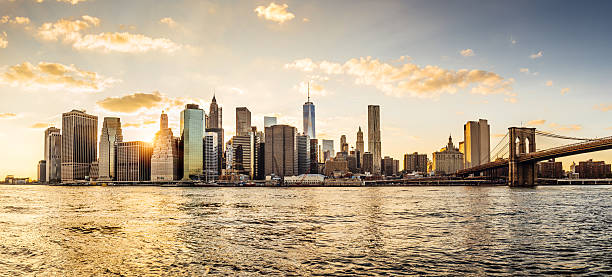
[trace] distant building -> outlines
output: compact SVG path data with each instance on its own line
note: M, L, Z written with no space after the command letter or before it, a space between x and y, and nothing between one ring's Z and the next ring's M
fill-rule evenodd
M382 170L382 174L385 176L390 176L397 175L398 172L396 163L394 159L388 156L385 156L381 161Z
M274 126L272 125L277 125L277 117L265 116L264 117L264 128Z
M182 172L179 171L180 156L179 151L179 139L174 137L172 131L168 126L168 115L162 112L160 119L160 130L156 133L153 144L153 151L151 159L151 180L160 182L163 181L167 181L178 180Z
M368 105L368 150L373 156L373 163L372 174L375 175L381 174L381 143L380 120L380 106L376 105Z
M348 154L349 150L349 146L347 142L346 135L341 135L340 140L340 152L343 152Z
M251 130L251 112L245 107L237 107L236 110L236 136L248 136L248 134Z
M579 174L579 178L584 179L594 179L607 178L612 177L611 169L611 165L607 164L603 161L594 161L591 159L579 162L579 164L575 166L575 172Z
M89 177L91 181L98 180L99 178L99 161L93 161L90 166L90 170Z
M307 174L310 168L310 144L309 146L310 141L309 136L305 134L301 134L296 136L297 147L298 159L298 175Z
M218 179L219 175L219 171L218 154L218 134L215 132L205 132L203 140L203 148L204 158L203 156L204 164L204 180L208 182L214 181Z
M45 130L45 151L44 156L46 167L45 174L46 172L46 179L40 181L45 181L48 183L56 183L61 181L61 157L62 153L61 148L62 144L61 137L61 130L54 127L51 127Z
M116 117L104 117L103 126L101 132L99 146L99 179L107 181L108 180L116 180L116 144L123 141L123 139L120 119Z
M360 165L363 163L363 153L365 153L364 144L363 133L360 126L359 127L357 134L356 145L356 149L359 153L356 155L360 157L359 158L358 160Z
M319 173L318 169L319 167L318 144L318 140L316 139L310 139L309 148L310 146L310 164L308 173L313 174L317 174Z
M148 143L140 141L131 141L129 142L119 142L117 145L117 181L149 181L151 178L151 159L153 151L153 147Z
M446 147L442 148L439 152L434 152L433 154L432 169L436 175L442 175L453 174L459 170L463 168L463 153L459 152L458 148L455 148L452 141L452 137L449 136L449 141Z
M316 174L305 174L303 175L295 176L291 176L285 177L284 182L287 185L323 185L325 180L325 176L324 175Z
M265 128L265 172L266 176L274 175L282 177L298 175L298 161L296 137L296 128L288 125L275 125L270 127Z
M219 169L218 173L220 176L222 170L226 165L225 166L224 147L225 142L224 139L224 129L222 128L206 128L205 131L209 133L212 132L216 133L218 141L217 142L218 149L217 150L217 164L219 165Z
M183 180L194 179L199 179L203 174L203 145L202 140L204 133L204 111L195 104L187 104L185 108L181 113L180 125L181 129L181 137L183 148Z
M251 132L247 132L246 135L240 136L235 136L231 138L227 143L230 144L233 151L233 155L232 168L236 170L237 173L241 174L248 175L252 178L254 178L256 157L255 156L255 134Z
M266 142L261 142L258 144L256 144L257 152L257 163L256 172L257 180L265 180L265 146ZM261 139L262 141L265 139Z
M348 171L352 173L357 173L359 172L357 156L356 157L355 151L351 151L349 155L348 155L346 159L348 168Z
M543 178L551 178L558 179L563 178L564 174L562 167L562 162L556 162L553 158L552 160L540 162L538 164L538 177Z
M418 172L423 173L427 173L427 163L428 161L427 154L419 154L415 152L411 154L405 154L404 157L404 161L403 165L404 167L404 171L407 173Z
M464 126L464 143L463 147L464 149L464 168L469 168L490 162L490 127L486 119L479 119L479 121L468 121Z
M372 173L373 167L373 154L369 152L365 152L363 155L363 163L362 168L364 173Z
M334 151L334 141L332 140L323 139L322 142L322 147L323 157L324 155L322 162L324 162L334 157L335 152Z
M315 125L315 108L314 103L310 101L309 90L309 83L308 85L308 96L307 101L303 106L303 130L304 134L310 138L316 138Z
M215 95L213 95L212 102L211 100L209 111L209 116L207 117L206 128L206 129L213 128L222 128L222 108L218 106Z
M325 166L324 171L325 176L334 177L342 176L348 173L348 162L345 160L329 160L325 162Z
M46 168L47 168L46 164L46 160L41 160L38 162L37 169L37 180L40 182L45 182L46 180Z
M62 163L61 168L62 182L69 182L77 180L85 180L89 173L90 166L92 162L97 160L97 145L98 117L87 114L83 111L73 110L62 114L62 145L61 149L62 153L61 158Z

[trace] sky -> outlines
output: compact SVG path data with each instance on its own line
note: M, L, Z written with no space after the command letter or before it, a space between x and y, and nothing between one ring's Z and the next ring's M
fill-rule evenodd
M43 158L43 132L49 126L61 127L61 113L80 108L99 117L99 129L105 116L118 116L122 120L124 140L151 141L158 128L159 114L166 110L175 134L179 132L179 114L186 103L198 103L207 111L213 92L222 109L226 140L235 133L235 107L247 106L252 113L252 124L263 129L263 116L277 116L280 123L294 125L302 132L302 106L306 100L306 83L311 82L311 98L316 106L316 130L318 139L333 139L338 150L340 135L345 134L350 145L354 146L358 127L363 129L367 147L367 105L380 105L382 154L402 160L404 153L417 152L431 154L447 144L449 133L456 144L463 139L463 124L470 120L487 119L491 127L491 148L513 126L527 126L572 137L602 137L612 135L612 68L611 3L605 1L207 1L0 0L0 175L36 176L36 163ZM612 162L612 150L563 158L564 166L590 158ZM573 141L541 141L537 148L566 144Z

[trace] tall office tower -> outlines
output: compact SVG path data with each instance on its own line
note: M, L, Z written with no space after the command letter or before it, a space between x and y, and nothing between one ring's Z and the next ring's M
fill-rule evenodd
M224 168L225 164L224 153L224 129L222 128L206 128L205 131L208 132L213 132L217 134L216 139L217 137L217 152L218 168L218 172L219 176L222 172L220 171Z
M318 154L318 150L319 148L317 139L310 139L309 148L310 146L310 165L308 173L313 174L318 174L318 163L319 159Z
M358 158L358 163L361 164L363 163L362 157L364 152L365 154L364 147L363 133L362 131L360 125L357 134L356 145L356 149L359 153L357 154Z
M340 147L341 151L340 152L346 153L348 156L349 150L349 146L346 140L346 135L341 135L340 142Z
M381 144L380 121L380 107L377 105L368 105L368 151L372 153L373 157L373 167L372 174L377 175L381 173Z
M288 125L273 125L275 126L265 128L265 172L266 176L274 174L281 177L297 175L298 167L298 160L296 140L296 128Z
M324 157L323 163L324 162L334 157L335 152L334 151L334 142L333 140L329 140L323 139L322 142L322 150Z
M168 115L162 112L160 119L160 130L156 133L153 144L153 151L151 159L151 181L168 181L177 180L179 177L179 148L178 141L174 139L172 130L168 126Z
M365 173L372 173L373 169L373 154L369 152L365 152L363 155L363 162L362 166L364 174Z
M199 179L203 172L203 145L202 141L204 130L203 124L204 112L197 104L187 104L185 108L181 113L180 125L181 131L181 136L183 147L183 180L194 179Z
M38 182L45 182L47 178L46 177L46 160L41 160L38 162L37 169L37 178Z
M218 107L218 104L217 104L215 95L214 94L212 100L210 104L209 114L207 118L206 126L207 130L209 128L222 128L222 108Z
M253 154L252 156L254 161L253 179L260 179L262 175L264 180L265 178L263 171L262 173L264 161L260 159L264 156L264 151L261 150L261 145L264 140L264 131L257 131L256 126L252 126L252 131L254 135L253 140Z
M62 146L60 129L53 127L51 127L45 130L45 151L44 156L46 163L46 171L45 169L46 176L46 180L42 180L51 183L55 183L61 181L61 146Z
M217 180L219 175L218 150L218 133L214 132L205 132L203 140L203 148L204 158L203 156L204 164L204 175L205 181L210 182Z
M304 134L301 134L296 137L297 144L298 162L298 175L305 174L309 172L310 166L310 140L308 135Z
M274 125L277 125L277 117L274 117L264 116L264 128L266 127L270 127Z
M237 107L236 110L236 135L239 136L247 136L248 134L251 130L251 112L245 107Z
M140 141L132 141L128 142L117 142L117 181L147 181L151 180L151 159L153 151L152 145L148 143Z
M349 172L354 173L358 173L357 160L357 158L356 151L350 151L350 152L346 159L349 171Z
M62 134L61 138L62 142L61 153L61 178L62 182L68 182L78 180L85 180L85 177L89 175L89 169L92 162L97 160L97 141L98 117L87 114L83 111L73 110L62 114Z
M464 126L464 143L463 148L465 156L464 157L464 168L469 168L490 162L490 127L486 119L479 119L479 121L468 121Z
M99 161L95 161L91 163L90 168L90 176L89 174L90 180L98 180L99 178Z
M235 136L230 139L227 144L232 146L233 152L233 163L232 168L238 171L238 173L248 175L252 178L254 177L255 169L255 135L253 132L249 132L243 136Z
M308 96L307 101L303 106L303 133L311 138L316 138L315 127L315 108L314 103L310 101L309 90L309 83L308 86Z
M124 141L123 140L120 118L115 117L104 117L103 126L101 132L99 146L99 179L103 181L116 180L116 171L115 173L116 165L116 143Z
M407 173L418 172L423 173L427 173L427 165L428 159L426 154L419 154L415 152L411 154L405 154L404 157L404 171Z

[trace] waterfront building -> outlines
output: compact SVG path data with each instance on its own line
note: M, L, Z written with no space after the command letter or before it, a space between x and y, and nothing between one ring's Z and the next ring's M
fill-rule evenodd
M392 176L397 174L397 171L395 171L395 164L394 159L388 156L385 156L381 161L382 174L385 176Z
M297 146L298 160L298 175L307 174L310 168L310 148L309 144L310 140L308 135L304 134L301 134L296 137Z
M207 182L211 182L217 180L219 176L219 171L218 148L218 133L214 132L205 132L203 139L203 148L204 158L203 156L204 164L204 180Z
M287 185L324 185L325 181L325 177L324 175L316 174L302 174L304 175L292 176L288 176L284 178L284 183Z
M262 138L258 144L256 144L257 152L257 156L256 179L259 180L265 180L265 175L266 177L265 170L265 143Z
M162 112L160 116L160 130L156 133L153 144L153 151L151 159L151 181L167 181L178 180L181 173L179 170L180 157L179 150L179 140L173 136L173 132L168 126L168 115Z
M264 128L274 126L272 125L277 125L277 117L268 116L264 116Z
M212 101L211 101L209 109L209 114L207 118L206 127L206 129L213 128L222 128L222 108L218 106L215 95L213 95Z
M538 177L541 178L551 178L558 179L563 178L564 174L562 167L562 162L558 162L554 160L556 159L552 159L548 161L543 161L538 163Z
M245 107L237 107L236 110L236 136L248 136L248 134L251 130L251 112Z
M93 161L97 160L97 145L98 117L78 110L73 110L62 114L62 134L61 139L62 143L61 150L61 178L62 182L69 182L79 180L85 180L89 173L90 166Z
M437 152L433 153L432 169L435 174L440 175L452 174L459 170L463 168L463 155L454 145L452 141L452 137L449 135L449 140L447 146L441 149Z
M318 174L319 172L318 167L319 169L319 160L318 151L319 147L317 139L310 139L309 148L310 146L310 164L308 173L313 174Z
M273 174L281 177L297 175L298 167L298 160L296 138L296 128L288 125L276 125L265 128L265 175L269 176Z
M356 151L351 151L349 155L348 155L346 159L348 168L348 171L352 173L358 173L358 162L356 154Z
M348 164L347 160L343 160L333 159L334 160L329 160L325 162L324 175L330 177L340 177L346 175L348 172Z
M376 105L368 105L368 150L373 156L373 163L372 174L375 175L381 174L381 144L380 121L380 106Z
M217 157L219 168L218 174L220 175L222 173L221 171L225 166L224 144L225 144L224 139L224 129L222 128L206 128L205 131L208 132L213 132L217 134L217 140L218 138L217 145L218 146L217 153L218 153Z
M611 169L611 165L607 164L603 161L594 161L590 159L586 161L582 161L577 165L575 165L575 172L579 174L579 178L584 179L595 179L608 178L612 177Z
M360 126L359 127L357 134L357 137L355 147L356 145L356 150L358 151L357 155L359 159L358 160L360 166L363 162L362 157L363 153L365 153L364 144L363 133Z
M151 180L151 159L153 151L152 145L148 143L140 141L132 141L128 142L117 142L117 181L147 181Z
M46 167L45 174L46 179L40 181L45 181L48 183L56 183L61 181L61 145L62 145L60 129L54 127L50 127L45 130L44 158Z
M418 152L415 152L411 154L405 154L404 157L404 172L409 173L418 172L423 173L427 173L427 165L428 159L426 154L418 154Z
M123 140L120 118L114 117L105 117L103 121L103 125L100 136L99 149L99 179L103 181L116 180L116 143L124 141Z
M486 119L479 119L479 121L468 121L464 126L464 143L463 148L465 156L464 157L464 168L469 168L490 162L490 127Z
M99 178L99 161L95 161L91 163L90 168L89 179L92 181L98 180Z
M323 139L322 142L322 149L324 158L322 162L324 162L334 157L335 152L334 151L334 141L332 140Z
M303 130L304 134L311 138L316 138L315 127L315 108L314 103L310 101L309 90L309 83L308 85L308 93L307 91L308 96L307 101L303 106Z
M247 135L239 136L235 136L230 139L226 144L231 145L232 152L232 163L231 168L236 170L236 173L247 175L251 178L253 178L255 173L255 164L256 160L255 153L255 135L252 131L245 134Z
M363 161L362 168L364 173L369 173L371 174L373 170L373 154L369 152L365 152L363 155Z
M203 145L202 140L204 132L204 125L203 121L204 117L204 111L196 104L187 104L185 108L181 113L180 123L181 133L181 137L183 148L183 180L194 179L199 179L203 173Z
M46 168L47 168L46 164L46 160L41 160L38 162L37 169L37 178L38 182L45 182L47 178L46 177Z

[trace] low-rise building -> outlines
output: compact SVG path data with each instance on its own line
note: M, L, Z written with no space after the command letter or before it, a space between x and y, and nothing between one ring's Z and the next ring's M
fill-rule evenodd
M433 153L432 169L435 175L443 175L452 174L463 168L463 155L454 145L452 141L452 137L449 136L449 141L446 147L443 148L439 151Z

